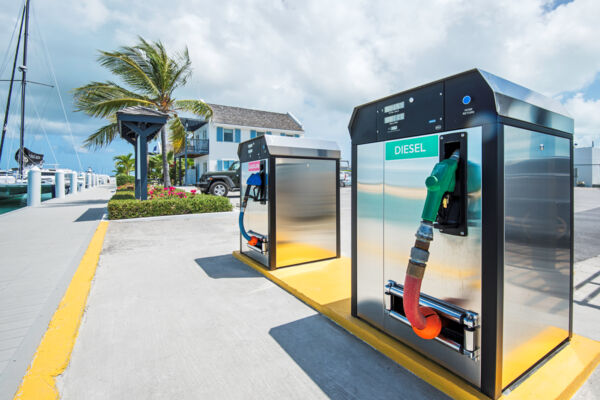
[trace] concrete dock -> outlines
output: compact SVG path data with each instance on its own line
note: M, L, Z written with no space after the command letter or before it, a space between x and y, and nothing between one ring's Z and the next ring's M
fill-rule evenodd
M68 196L63 200L55 199L46 201L39 207L27 207L0 215L0 399L12 399L48 325L95 230L106 209L106 204L115 186L100 186Z
M166 398L273 399L277 398L318 399L372 398L443 399L448 397L405 370L242 263L232 257L231 252L238 248L237 212L114 222L110 223L85 315L69 366L57 382L62 399L162 399ZM598 338L600 319L593 307L578 304L575 312L590 317L575 321L575 332L585 336ZM349 215L350 211L349 188L342 191L342 254L350 256ZM574 398L591 400L600 388L600 377L597 370ZM575 279L593 283L595 278L586 271L600 269L600 264L592 257ZM600 213L600 209L585 207L587 211ZM594 306L599 299L594 297L587 302Z

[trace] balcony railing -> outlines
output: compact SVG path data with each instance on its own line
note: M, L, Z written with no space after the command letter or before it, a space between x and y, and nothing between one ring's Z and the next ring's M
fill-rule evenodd
M187 144L187 152L188 156L193 155L204 155L209 154L209 139L188 139ZM186 147L177 155L184 155L186 151Z

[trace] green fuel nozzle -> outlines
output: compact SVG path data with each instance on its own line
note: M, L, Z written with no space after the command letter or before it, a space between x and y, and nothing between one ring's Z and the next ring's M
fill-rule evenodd
M456 182L455 175L459 159L459 150L455 150L450 157L441 161L435 165L430 176L426 179L425 183L427 188L427 195L423 211L421 218L432 223L436 220L439 208L445 193L454 191Z

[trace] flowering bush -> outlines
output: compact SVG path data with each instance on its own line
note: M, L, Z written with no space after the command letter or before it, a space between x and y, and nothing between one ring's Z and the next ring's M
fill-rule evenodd
M164 198L185 198L192 197L196 196L197 191L193 190L189 193L177 189L173 187L164 188L160 186L153 186L149 188L148 195L150 200Z
M130 183L126 183L117 187L116 191L134 191L135 189L134 184Z

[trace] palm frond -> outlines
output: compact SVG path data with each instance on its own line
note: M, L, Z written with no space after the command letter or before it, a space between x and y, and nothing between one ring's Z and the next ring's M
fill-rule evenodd
M185 111L191 112L197 115L205 117L206 119L210 119L213 115L213 111L208 104L201 100L174 100L174 106L176 110Z
M186 135L186 131L184 126L178 116L174 116L169 123L170 136L170 140L173 145L174 151L178 152L182 150L185 144Z
M163 100L168 101L170 96L176 88L185 85L191 74L191 63L187 47L182 53L177 53L172 57L169 56L161 41L149 42L139 36L140 43L134 47L138 51L144 56L145 60L151 71L149 74L163 96Z
M81 111L91 116L105 118L119 110L125 107L137 105L141 105L154 107L155 105L151 100L134 92L128 90L110 81L108 82L93 82L87 85L77 88L73 90L74 95L75 111Z
M114 52L101 51L98 60L100 64L108 69L113 73L121 78L125 82L146 94L157 97L161 94L159 88L154 80L152 75L153 69L149 64L144 54L135 47L123 47Z
M119 133L118 125L117 121L109 124L102 127L88 137L84 142L83 146L87 148L91 148L96 149L101 148L107 146L117 137Z

